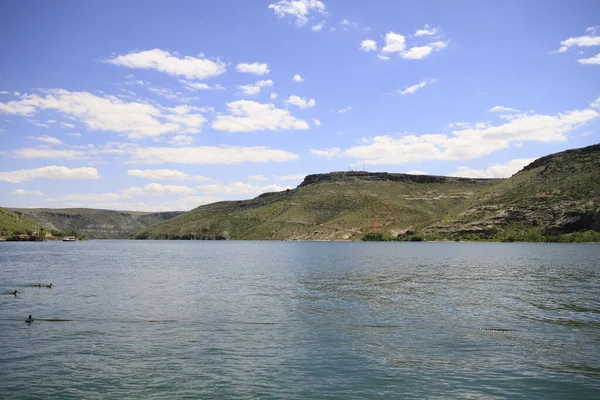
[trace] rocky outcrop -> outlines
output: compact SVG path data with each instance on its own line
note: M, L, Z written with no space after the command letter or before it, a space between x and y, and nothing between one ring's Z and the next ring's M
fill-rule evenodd
M586 156L595 153L600 153L600 144L595 144L597 145L593 145L578 149L567 150L562 152L549 155L539 158L534 161L523 168L523 171L526 171L545 166L554 161L558 158L562 158Z
M442 176L424 175L415 175L399 173L375 172L351 171L339 171L322 174L314 174L306 176L302 183L297 187L303 187L314 184L321 183L352 183L360 181L384 181L403 182L426 183L457 183L479 185L488 185L500 182L503 179L480 179Z
M75 232L79 235L94 239L128 239L136 232L172 218L183 213L178 211L166 212L137 212L89 209L10 209L16 214L24 216L49 230L54 230L64 232Z

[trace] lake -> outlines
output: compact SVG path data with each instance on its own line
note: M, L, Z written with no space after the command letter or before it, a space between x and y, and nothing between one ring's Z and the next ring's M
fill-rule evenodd
M15 399L114 399L216 398L223 399L278 398L292 399L497 398L600 398L600 244L464 243L382 243L183 241L89 241L85 242L0 243L0 397ZM35 318L72 320L61 322L43 321L23 322L30 313ZM51 289L31 286L37 282L54 284ZM18 297L6 294L17 288ZM515 331L495 331L488 328L511 329Z

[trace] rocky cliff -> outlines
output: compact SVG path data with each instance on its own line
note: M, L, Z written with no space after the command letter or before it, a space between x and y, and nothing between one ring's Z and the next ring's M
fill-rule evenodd
M419 235L429 240L541 240L585 231L600 232L600 144L589 147L561 152L538 159L508 179L477 179L391 173L374 173L355 171L308 175L296 189L275 193L268 193L246 201L223 202L202 206L151 228L138 232L136 238L189 239L207 239L344 240L359 240L368 235L391 238L415 236Z
M40 209L10 208L14 213L25 217L50 230L55 230L65 232L75 231L79 235L94 239L124 239L129 238L136 232L167 220L181 214L183 212L137 212L90 209Z
M303 187L314 184L323 183L350 183L362 181L380 181L403 182L410 182L426 184L442 184L440 183L454 184L487 185L497 183L503 179L481 179L441 176L423 175L417 175L398 173L376 172L350 171L340 171L321 174L314 174L306 176L302 183L297 187Z

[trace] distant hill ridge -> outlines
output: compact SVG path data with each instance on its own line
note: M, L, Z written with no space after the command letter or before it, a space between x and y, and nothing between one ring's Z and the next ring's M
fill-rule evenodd
M584 157L596 153L600 153L600 144L595 144L582 148L576 149L572 149L561 152L548 155L537 159L523 168L522 170L526 171L548 165L550 162L554 161L558 158L563 157Z
M124 211L80 208L64 209L34 208L9 208L15 213L25 217L50 230L69 232L75 231L80 235L93 239L125 239L130 238L136 232L182 214L180 211L160 212L146 212Z
M33 232L34 231L39 230L39 226L34 222L15 213L7 209L0 207L0 236L6 236L11 234L22 233L29 231Z
M282 192L266 193L250 200L222 202L202 206L136 234L135 238L168 239L212 239L309 240L361 240L367 235L391 238L420 235L429 240L540 240L592 230L600 229L600 144L578 149L570 150L539 158L508 179L478 179L379 172L345 171L308 175L297 188Z
M313 184L331 182L345 182L368 181L383 181L404 182L427 183L455 183L480 184L485 184L496 183L503 179L493 179L489 178L485 179L456 177L427 175L422 175L399 173L377 172L351 171L338 171L328 173L307 175L303 181L298 187L304 187Z
M380 172L344 171L307 175L297 188L279 192L264 193L253 199L238 201L224 201L201 206L187 212L141 212L83 209L10 209L41 226L62 231L74 231L92 238L187 239L310 240L360 240L369 235L384 239L419 236L429 240L518 240L535 241L567 235L578 235L586 240L600 235L600 143L583 148L564 151L539 158L508 179L482 179ZM16 221L14 213L7 221Z

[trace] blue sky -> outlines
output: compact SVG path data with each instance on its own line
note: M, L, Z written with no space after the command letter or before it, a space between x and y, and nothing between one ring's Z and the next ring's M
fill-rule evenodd
M223 1L56 1L3 2L0 6L0 61L0 205L14 207L86 207L131 210L187 210L213 201L250 198L263 192L295 187L306 174L352 169L480 177L508 177L539 156L600 142L600 3L596 1L391 1L305 0Z

